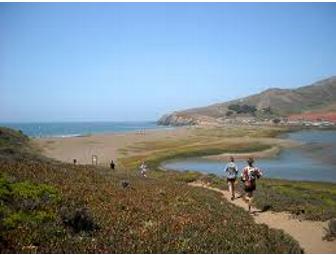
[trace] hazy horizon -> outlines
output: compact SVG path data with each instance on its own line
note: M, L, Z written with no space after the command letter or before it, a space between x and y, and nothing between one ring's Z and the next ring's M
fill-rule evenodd
M2 36L0 43L0 123L20 122L155 121L162 115L169 112L212 104L250 95L272 87L285 88L294 88L336 75L336 35L333 30L336 23L336 3L29 3L0 3L0 32Z

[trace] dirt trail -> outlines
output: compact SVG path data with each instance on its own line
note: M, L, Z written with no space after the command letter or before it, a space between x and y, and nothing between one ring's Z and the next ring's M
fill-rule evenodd
M302 221L293 218L290 214L282 212L278 213L269 211L265 212L262 212L256 208L252 208L252 214L254 218L256 223L261 224L265 224L272 228L279 229L283 230L297 240L306 253L336 253L336 241L331 242L322 240L322 238L325 234L325 228L327 228L327 222L311 221ZM243 208L246 210L248 210L245 202L240 198L236 199L233 201L230 200L230 195L228 191L224 191L220 189L211 187L203 183L198 182L190 183L191 186L197 187L201 187L219 192L224 195L227 200L235 205Z

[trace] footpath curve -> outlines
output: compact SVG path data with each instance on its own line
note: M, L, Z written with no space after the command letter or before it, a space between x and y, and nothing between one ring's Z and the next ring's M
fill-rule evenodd
M303 248L305 253L311 253L313 254L320 253L324 254L327 253L331 254L336 253L336 241L326 241L322 239L326 232L327 222L300 220L294 218L291 214L283 212L274 212L270 211L262 212L256 208L252 207L252 215L254 219L257 224L265 224L272 228L276 229L280 229L284 231L290 235L299 242L300 246ZM205 183L199 182L193 182L188 185L195 187L200 187L204 188L218 192L222 194L226 200L235 205L241 207L247 211L248 210L247 205L243 200L239 198L231 202L229 192L216 188L211 187Z

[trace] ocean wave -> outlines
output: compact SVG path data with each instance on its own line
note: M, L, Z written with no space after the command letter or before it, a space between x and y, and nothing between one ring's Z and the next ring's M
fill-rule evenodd
M35 138L65 138L78 137L82 137L87 136L89 135L77 134L57 134L53 135L42 135L32 136Z

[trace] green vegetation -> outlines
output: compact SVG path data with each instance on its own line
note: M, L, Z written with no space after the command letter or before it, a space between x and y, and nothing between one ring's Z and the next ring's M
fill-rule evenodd
M266 179L264 180L260 180L255 201L257 207L261 208L268 207L275 211L287 211L304 219L313 220L328 220L336 217L336 185L332 184L315 182L289 181L270 179Z
M22 133L22 132L6 128L0 128L0 138L1 136L0 143L0 155L2 156L10 154L24 153L26 150L30 148L30 146L28 146L28 140L29 138L23 134Z
M255 193L254 204L259 210L270 210L278 212L288 212L301 219L323 221L336 218L336 184L328 183L301 181L294 181L271 179L260 179L258 182L257 189ZM227 184L225 178L221 178L215 175L211 174L209 175L203 176L198 180L202 180L214 187L221 189L227 189ZM242 182L237 185L237 191L243 194Z
M1 184L1 219L2 229L0 241L1 252L38 253L179 253L185 252L190 253L298 253L302 252L297 242L281 231L270 229L265 225L257 225L245 211L232 205L221 198L218 193L188 186L185 183L196 179L202 175L195 173L180 174L172 171L151 171L149 178L140 178L135 171L112 171L106 168L100 167L65 164L51 160L45 161L36 154L20 155L20 160L15 160L9 155L0 158ZM122 160L127 165L133 165L135 157ZM26 201L24 207L20 207L22 201ZM195 154L203 152L196 150Z
M20 225L39 224L53 220L55 216L55 212L48 207L52 207L57 203L58 199L56 191L50 186L43 184L33 184L27 181L23 182L11 182L3 176L0 176L0 207L2 217L1 224L4 229L11 229L17 227Z
M214 140L218 142L218 139L235 138L249 137L250 138L272 138L284 132L290 131L286 128L282 127L257 127L259 128L253 127L243 126L238 128L236 127L228 127L224 129L223 128L205 129L194 129L194 135L205 144L210 144L208 143Z
M248 137L261 138L266 137L271 138L287 130L280 128L246 128L206 129L198 129L194 130L195 137L191 137L189 140L177 141L170 140L169 142L163 141L162 142L156 141L154 148L151 143L147 144L142 144L139 152L153 148L153 151L147 155L140 154L120 160L129 169L136 169L141 160L145 159L151 169L157 169L161 162L172 159L203 156L231 152L229 153L260 151L270 148L272 145L249 141L237 143L234 138L243 136ZM310 182L269 179L261 179L258 183L258 189L256 192L255 206L262 210L266 208L276 211L285 211L290 213L303 219L312 220L328 220L336 217L336 185L331 183ZM189 182L200 180L209 183L214 187L226 189L226 183L225 179L212 174L206 175L188 171L183 173L175 174L175 179L180 181ZM168 175L168 173L155 172L151 175L156 176ZM243 192L242 186L238 185L238 191Z
M232 104L228 106L228 109L237 113L237 114L244 113L249 113L253 115L257 110L257 109L254 105L242 104L243 105L237 104Z
M150 148L156 149L147 155L142 154L126 158L121 160L129 169L135 169L139 164L145 158L151 169L157 169L161 162L172 159L180 158L195 157L229 152L233 153L242 152L262 151L271 147L271 145L253 142L238 143L233 139L242 135L250 137L273 137L286 130L277 128L264 128L256 129L247 127L239 129L234 128L218 129L198 129L194 130L194 135L198 138L192 137L188 140L179 141L174 144L174 140L158 142L154 142L156 146L152 147L152 143L140 145L142 150ZM336 185L331 183L327 183L279 180L273 179L261 179L258 183L258 189L256 192L255 206L263 210L266 208L276 211L286 211L300 218L310 220L328 220L336 217ZM188 182L199 180L210 183L214 187L226 189L226 180L214 175L203 175L193 172L176 173L176 174L176 180ZM154 172L152 176L160 176L169 174ZM238 186L238 191L243 192L242 187Z
M126 149L124 148L120 153L125 156L118 161L127 169L130 170L135 170L144 158L152 169L158 168L161 162L172 159L181 158L195 157L228 153L246 153L266 150L271 148L273 145L262 143L253 138L257 138L261 137L266 138L270 138L276 136L287 129L281 128L263 128L261 127L257 129L248 127L241 128L230 128L222 129L218 128L214 129L195 129L190 137L180 140L174 139L150 142L134 144ZM127 150L135 155L127 157ZM241 139L243 137L251 140L249 140L242 142Z

